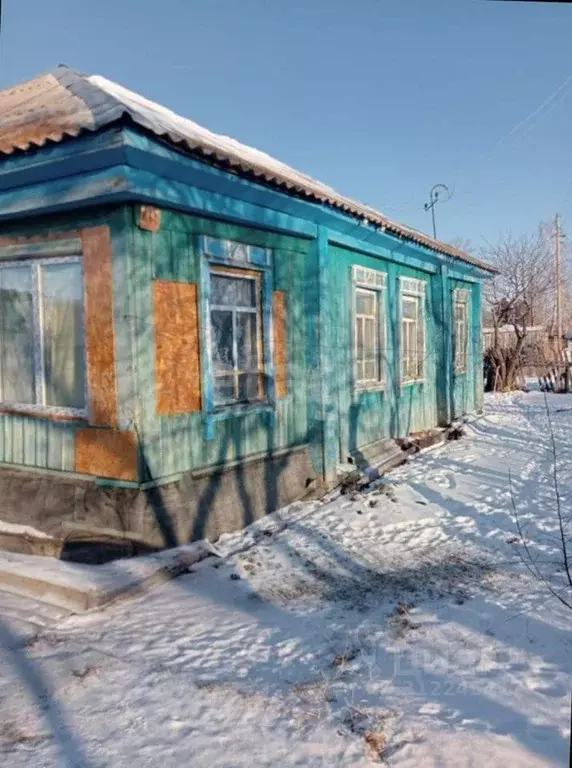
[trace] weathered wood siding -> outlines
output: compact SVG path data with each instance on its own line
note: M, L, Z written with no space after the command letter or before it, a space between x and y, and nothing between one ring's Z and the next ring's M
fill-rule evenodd
M477 386L483 387L481 336L480 301L480 285L454 279L450 279L449 283L450 293L452 297L455 290L467 290L469 294L468 319L468 362L466 372L456 372L455 367L454 330L452 335L453 341L451 375L452 379L451 412L453 419L477 409Z
M398 437L433 426L437 423L435 370L437 350L434 313L436 309L432 286L434 278L432 274L397 265L391 261L389 251L387 259L375 258L352 250L329 246L329 293L333 308L329 315L330 322L334 324L331 353L332 375L336 381L335 397L337 401L342 458L379 440L390 437ZM354 264L387 273L387 286L384 297L387 315L386 332L386 381L383 390L359 392L355 389L353 379L353 347L352 284L351 269ZM424 382L402 385L400 378L400 355L399 278L405 276L423 280L427 282L426 305L426 353Z
M234 461L255 454L271 452L304 444L308 439L306 360L307 343L304 325L306 314L304 298L307 270L308 241L163 210L160 230L156 233L135 227L133 231L135 260L131 276L136 307L137 329L135 335L138 364L137 369L143 472L147 479L164 477L190 470ZM283 292L288 311L284 317L288 355L287 365L290 387L277 399L276 413L252 412L230 415L214 422L214 440L205 440L203 413L187 413L174 416L162 416L158 414L156 398L156 341L152 310L153 280L176 281L196 284L200 293L200 266L198 248L198 235L208 235L272 249L273 290ZM182 370L180 375L193 375Z
M108 392L103 392L98 402L112 403L108 421L119 424L120 429L132 429L135 423L134 403L133 346L131 327L133 316L130 309L131 293L128 280L132 237L132 209L125 206L85 213L3 225L1 235L4 240L13 237L36 238L39 245L49 237L85 230L95 232L109 231L111 238L111 262L106 265L111 271L108 276L113 285L112 297L104 331L113 325L114 333L108 335L114 346L112 357L106 357L106 385ZM22 414L7 411L0 413L0 463L40 469L77 472L76 451L76 431L89 429L88 421L76 419L56 419L45 416ZM93 252L91 260L92 271L97 272L97 252ZM93 414L93 424L100 422L102 410ZM113 358L113 367L108 363Z

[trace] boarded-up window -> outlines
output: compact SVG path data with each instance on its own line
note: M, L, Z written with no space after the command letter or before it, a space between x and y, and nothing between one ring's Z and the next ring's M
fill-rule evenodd
M164 281L154 281L154 310L156 345L156 365L157 411L159 415L173 415L200 410L201 406L197 288L195 284Z
M285 397L288 393L288 361L287 338L286 305L286 294L282 291L274 291L273 302L274 355L275 379L275 390L277 398Z

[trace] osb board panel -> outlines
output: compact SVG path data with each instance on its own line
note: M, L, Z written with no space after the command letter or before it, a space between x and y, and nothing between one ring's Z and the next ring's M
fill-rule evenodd
M274 291L273 298L274 351L275 385L276 397L279 398L285 397L288 393L288 376L287 343L286 318L286 294L282 291Z
M85 324L88 389L88 410L90 423L94 425L114 427L118 426L113 301L112 245L110 231L106 225L81 230L84 271L86 319Z
M161 210L152 206L142 205L139 211L139 227L143 230L154 232L159 232L161 225Z
M199 319L196 284L156 280L153 285L154 297L154 318L156 342L156 371L157 411L159 415L173 415L201 410L200 354L199 337Z
M136 435L132 432L107 429L82 428L76 431L75 450L75 472L120 480L133 481L138 481L138 461Z

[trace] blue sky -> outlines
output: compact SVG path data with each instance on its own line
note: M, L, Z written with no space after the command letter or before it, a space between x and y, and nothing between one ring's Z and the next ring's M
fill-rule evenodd
M166 105L201 124L259 148L403 222L430 232L430 216L422 210L431 185L441 181L456 190L452 199L437 210L439 238L468 238L477 247L506 233L520 234L560 211L572 236L572 5L488 2L481 0L143 0L4 0L4 21L0 49L0 87L6 87L62 63L89 73L101 74ZM547 106L520 127L515 128L561 87Z

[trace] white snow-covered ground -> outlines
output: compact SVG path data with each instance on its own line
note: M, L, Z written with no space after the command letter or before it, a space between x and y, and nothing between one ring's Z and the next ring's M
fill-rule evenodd
M552 444L543 395L532 393L489 398L485 417L468 427L463 439L417 457L367 493L344 496L327 504L297 504L217 543L222 558L210 558L193 567L192 572L139 599L82 617L53 616L53 622L37 621L38 633L20 633L18 621L35 620L37 607L0 602L0 766L19 768L150 766L368 766L380 754L387 765L408 768L423 766L559 766L567 764L572 682L572 613L520 564L513 512L516 508L533 556L541 558L543 571L559 590ZM572 396L548 396L555 436L558 481L566 515L572 502Z

